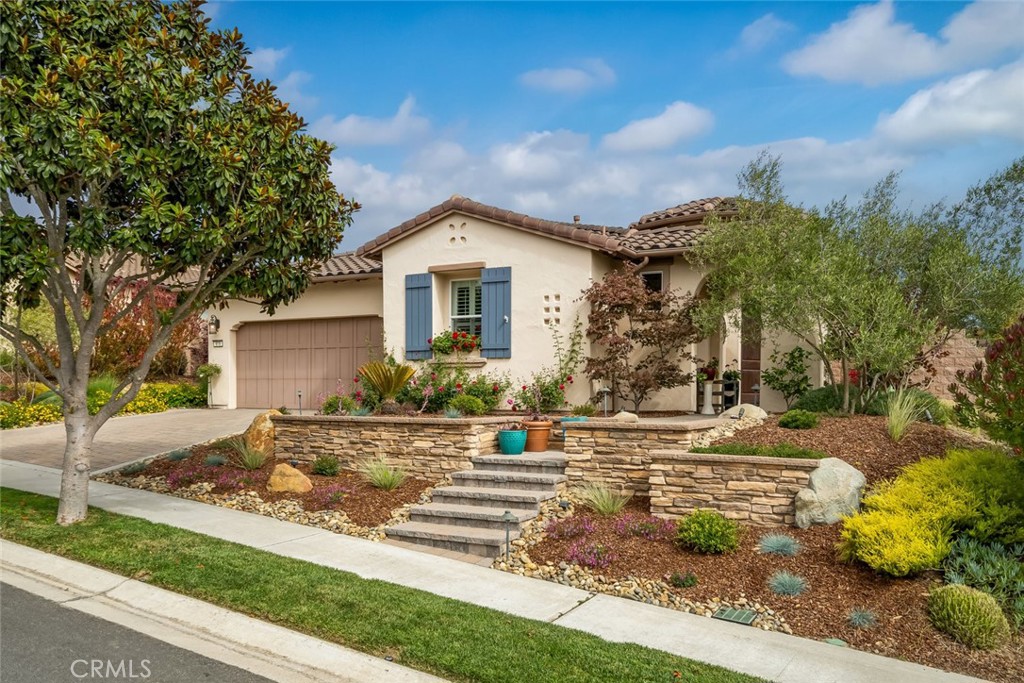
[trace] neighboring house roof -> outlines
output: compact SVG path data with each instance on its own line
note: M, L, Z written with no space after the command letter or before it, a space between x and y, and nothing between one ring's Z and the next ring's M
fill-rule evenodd
M638 255L646 255L650 252L677 252L695 246L697 240L706 230L705 225L672 226L653 229L631 230L621 241L621 246L624 251L634 253Z
M647 214L629 226L630 230L638 229L643 230L672 225L693 224L701 224L707 216L716 213L723 216L732 216L738 213L735 198L729 197L710 197L696 200Z
M382 265L380 261L360 256L353 251L334 255L323 264L318 275L314 276L314 280L346 279L361 276L375 275L382 272Z
M454 212L458 212L507 224L521 229L614 254L620 249L616 237L626 233L622 227L593 225L546 220L484 204L455 194L444 202L405 222L361 246L354 253L358 256L375 256L380 254L383 248L416 231L440 217Z

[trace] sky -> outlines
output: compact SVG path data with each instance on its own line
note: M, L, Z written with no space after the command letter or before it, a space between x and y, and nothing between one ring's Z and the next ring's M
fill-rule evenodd
M352 249L455 194L547 219L625 226L647 213L703 197L735 194L737 173L763 150L781 157L787 194L794 202L817 207L844 196L856 199L891 171L901 172L902 203L911 208L958 200L966 190L1024 155L1024 2L1009 0L965 2L665 2L591 3L261 2L240 0L207 5L215 27L238 27L251 51L253 75L270 79L315 135L333 143L332 176L340 191L363 204L339 250Z

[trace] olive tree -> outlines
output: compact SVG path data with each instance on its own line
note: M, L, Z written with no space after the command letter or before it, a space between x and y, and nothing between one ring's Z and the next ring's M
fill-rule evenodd
M268 312L298 297L321 261L329 257L358 206L340 195L329 178L331 146L304 133L305 123L277 97L273 84L250 77L245 46L237 29L211 31L199 1L11 0L0 17L0 83L0 334L11 342L37 378L62 398L66 434L58 522L66 525L86 517L91 447L98 428L136 396L158 351L182 319L231 298L257 301ZM97 340L159 291L173 293L173 306L145 308L152 317L145 351L97 414L89 416L85 396ZM48 358L39 339L14 323L13 311L42 306L54 312L58 359Z

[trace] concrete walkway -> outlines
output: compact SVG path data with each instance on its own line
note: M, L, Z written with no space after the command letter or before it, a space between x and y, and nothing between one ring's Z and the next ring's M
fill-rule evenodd
M96 507L194 531L286 556L425 591L531 619L542 620L591 633L611 641L631 642L784 683L874 683L881 680L905 683L951 683L978 680L914 664L792 636L765 631L603 595L597 595L555 583L526 578L462 562L247 513L143 491L92 482L89 502ZM0 462L0 485L53 496L59 491L59 472L21 463Z
M252 409L227 410L205 409L178 409L159 413L114 417L101 427L94 442L92 461L93 472L112 467L153 455L242 432L261 411ZM0 431L0 459L27 463L61 469L66 436L63 423Z

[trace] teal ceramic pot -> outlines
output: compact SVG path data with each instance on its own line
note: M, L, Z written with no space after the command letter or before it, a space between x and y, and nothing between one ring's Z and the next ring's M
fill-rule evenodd
M526 443L527 435L527 431L525 430L502 430L498 431L498 442L499 448L502 454L511 455L519 455L523 453Z

